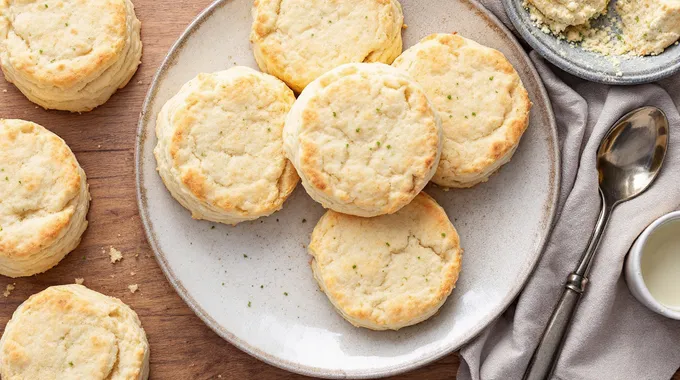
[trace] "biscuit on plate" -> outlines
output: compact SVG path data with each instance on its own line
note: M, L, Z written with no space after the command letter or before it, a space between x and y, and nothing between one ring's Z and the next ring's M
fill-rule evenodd
M26 1L0 0L0 65L7 80L12 83L31 101L45 108L77 112L88 111L106 102L117 89L124 87L135 73L140 62L142 47L140 36L140 21L136 18L133 4L128 0L60 0Z
M63 140L43 127L28 121L0 119L0 275L15 277L27 276L43 272L53 267L78 245L87 226L86 216L90 198L85 174L70 149Z
M623 32L625 41L638 55L654 55L662 53L664 49L680 39L680 1L676 0L618 0L617 5L617 10L623 21Z
M487 181L491 174L510 160L528 124L531 105L528 95L516 71L502 53L454 34L432 34L407 50L392 65L405 70L423 86L429 99L438 111L442 121L443 133L443 148L440 162L432 181L440 186L457 188L468 187Z
M551 24L557 33L563 30L568 26L585 24L590 19L598 16L603 13L606 13L609 0L528 0L540 13L552 21Z
M364 218L328 211L320 220L313 231L309 251L313 258L311 264L314 276L321 288L340 314L353 325L374 330L395 330L424 321L436 313L446 300L455 286L461 266L462 250L457 232L444 211L430 196L422 192L411 203L394 214L370 218Z
M253 21L250 39L253 46L254 56L261 70L280 78L299 94L309 83L326 72L342 64L357 62L375 62L390 63L402 52L402 39L403 15L401 6L397 0L291 0L285 2L281 0L256 0L252 9Z
M435 172L441 151L441 120L428 100L422 87L403 71L381 63L359 63L343 65L319 77L302 92L287 117L284 132L284 145L287 154L297 170L309 195L324 206L338 212L366 217L394 213L411 201L427 183Z
M285 117L295 100L294 94L283 82L272 76L246 67L234 67L229 70L199 75L184 85L179 92L164 105L158 115L156 126L157 144L154 150L160 176L173 197L192 213L193 218L233 224L271 214L280 209L295 187L299 179L291 163L285 158L281 136Z
M145 333L135 312L118 299L104 295L77 284L52 287L33 295L19 306L6 326L0 342L0 376L7 380L33 379L56 380L68 379L117 380L143 380L149 377L149 346Z

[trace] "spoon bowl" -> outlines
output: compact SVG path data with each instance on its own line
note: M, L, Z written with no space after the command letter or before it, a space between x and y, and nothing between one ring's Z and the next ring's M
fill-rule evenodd
M651 184L659 172L667 150L669 124L665 114L659 108L647 106L637 109L625 115L618 120L603 139L597 154L597 166L599 178L599 187L608 204L612 206L618 203L631 199L645 191Z

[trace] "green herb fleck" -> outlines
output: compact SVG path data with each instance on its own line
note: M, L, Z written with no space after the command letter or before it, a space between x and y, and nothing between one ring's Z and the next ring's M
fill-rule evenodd
M349 146L349 143L346 143L346 148L350 147Z
M264 285L261 285L260 288L263 289L264 287Z
M306 223L307 221L304 217L302 220L302 223Z
M443 233L442 231L441 235L442 237L446 237L446 233Z
M388 242L384 243L386 244L386 246L390 247L390 243Z
M387 149L391 149L391 145L387 145L387 147L386 145Z
M465 115L465 119L468 119L468 117L469 116Z
M379 113L381 112L380 108L376 108L376 112Z
M247 254L243 254L243 255L244 258L248 258L248 255Z
M636 16L635 21L639 23L640 19L639 20L639 16Z
M409 279L407 277L403 277L404 281L405 280Z
M460 85L459 84L459 82L456 82L456 86Z
M357 267L357 265L355 264L351 267L354 269L358 268Z
M360 128L356 128L355 132L356 131L358 134L360 132Z
M311 37L314 37L316 35L313 33L312 32Z
M419 260L422 258L419 256L416 258Z
M337 117L337 116L336 112L333 112L333 117Z
M68 27L69 25L69 23L65 23L65 27Z
M267 129L268 132L271 132L271 128L269 126Z
M17 182L20 184L22 184L22 181L20 180Z
M223 286L226 284L223 282L220 284Z
M425 281L428 282L429 282L428 278L425 278Z
M69 361L68 365L69 363L69 366L73 367L74 365L72 361Z
M250 309L251 305L251 301L248 301L248 305L247 305Z
M8 177L6 175L5 180L8 181Z
M376 144L378 147L382 144L378 141L377 140Z
M331 24L333 22L330 20L328 20L328 23Z
M286 296L288 296L288 293L286 292L282 293Z
M623 39L622 35L618 34L617 33L616 38L620 41L624 40Z
M48 4L44 4L45 8L48 8Z
M215 229L215 228L214 224L212 227L211 225L211 229Z
M476 116L477 114L474 112L472 112L472 116Z
M40 54L43 54L43 50L41 48L39 51Z
M490 79L488 80L493 81L494 77L495 76L492 76L488 78Z
M447 97L450 101L452 99L452 95L448 95Z

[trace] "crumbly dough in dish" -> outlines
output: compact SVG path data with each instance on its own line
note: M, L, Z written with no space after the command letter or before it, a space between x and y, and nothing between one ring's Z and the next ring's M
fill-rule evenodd
M135 312L118 299L106 296L80 285L73 285L53 286L32 296L15 311L0 340L0 374L3 380L52 380L75 379L100 380L143 380L149 377L149 346L145 333Z
M424 321L436 313L450 294L456 283L461 266L462 251L458 235L443 209L428 194L420 193L413 201L395 214L369 218L364 218L328 211L319 221L313 232L309 250L313 258L311 265L315 279L340 314L353 325L374 330L395 330Z
M366 217L394 213L411 201L429 181L437 167L441 150L441 120L428 100L422 87L403 71L381 63L360 63L343 65L323 75L309 85L299 97L287 117L284 132L284 147L289 158L295 166L309 195L324 206L338 212Z
M617 10L623 22L623 33L625 42L636 55L656 55L662 53L664 49L680 39L680 0L618 0L617 5Z
M401 6L397 0L255 0L253 11L253 20L251 38L255 58L262 71L267 72L283 80L295 91L299 93L308 84L322 74L342 64L356 62L377 62L390 63L402 52L402 39L403 15Z
M160 176L173 197L192 213L192 218L232 224L268 215L280 209L295 187L299 179L291 163L285 157L281 135L285 117L295 100L294 94L284 83L272 76L244 67L235 67L228 70L207 74L200 74L182 87L180 91L163 106L157 118L156 131L158 142L154 151Z
M140 62L142 51L140 36L140 22L135 16L133 4L128 0L0 0L0 65L7 80L15 84L28 99L44 108L79 112L88 111L106 102L117 89L125 86L134 74Z
M560 32L570 25L580 25L585 23L592 18L596 17L606 12L609 0L528 0L541 14L550 19L553 31Z
M509 162L528 124L531 103L517 73L502 53L455 34L432 34L407 50L392 65L405 70L422 85L441 117L443 130L443 148L440 162L432 181L442 187L469 187L488 180L489 176L502 165Z
M87 226L86 216L90 198L85 174L70 149L62 139L39 125L27 121L0 119L0 274L11 277L27 276L43 272L53 267L78 245Z

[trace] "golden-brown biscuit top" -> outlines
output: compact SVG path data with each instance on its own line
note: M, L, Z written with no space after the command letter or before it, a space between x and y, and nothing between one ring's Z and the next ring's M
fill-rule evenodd
M11 65L16 72L33 83L64 88L70 88L75 85L88 83L97 77L120 58L128 37L128 18L125 0L52 0L30 1L0 0L0 54L3 65Z
M36 253L52 244L64 234L77 207L72 201L81 191L81 171L74 155L62 139L39 125L21 120L0 119L0 255L22 257Z

